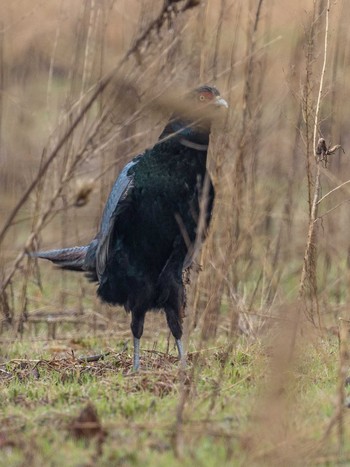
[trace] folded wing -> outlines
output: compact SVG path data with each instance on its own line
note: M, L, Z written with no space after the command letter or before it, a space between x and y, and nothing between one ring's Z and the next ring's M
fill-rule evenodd
M62 269L66 269L78 271L86 271L91 280L99 280L104 272L108 258L112 233L117 220L118 214L123 207L123 203L133 187L133 173L129 173L130 169L136 165L142 156L140 155L127 164L120 173L112 188L105 207L100 225L100 229L95 238L87 245L68 248L34 252L30 253L30 256L49 260Z

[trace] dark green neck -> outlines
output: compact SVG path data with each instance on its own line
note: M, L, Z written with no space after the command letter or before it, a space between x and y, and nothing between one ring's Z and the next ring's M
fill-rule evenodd
M203 126L199 125L195 126L189 122L184 120L173 118L175 119L171 119L163 131L159 139L161 140L165 138L174 138L178 139L180 143L186 146L191 147L195 149L201 150L205 150L209 143L209 139L210 131Z

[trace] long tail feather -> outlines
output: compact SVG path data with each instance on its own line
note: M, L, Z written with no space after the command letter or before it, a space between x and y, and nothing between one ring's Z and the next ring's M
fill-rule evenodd
M84 267L84 263L85 259L89 246L87 245L85 246L75 247L62 249L58 249L45 251L33 252L30 254L32 257L50 260L52 262L56 265L61 268L70 270L81 271L85 270Z

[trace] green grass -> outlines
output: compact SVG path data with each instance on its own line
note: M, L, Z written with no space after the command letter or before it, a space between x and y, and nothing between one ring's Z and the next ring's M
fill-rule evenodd
M87 364L80 364L66 353L53 358L47 343L15 342L7 347L1 368L8 372L8 377L1 376L0 421L0 465L113 465L201 465L205 466L226 465L267 465L284 454L278 443L297 446L292 452L296 465L303 458L306 464L312 464L312 459L337 453L337 441L336 430L318 447L335 409L338 353L336 339L320 339L299 352L293 368L285 372L286 380L282 382L283 396L271 396L273 390L270 348L271 344L239 342L235 350L227 356L225 343L199 353L192 353L186 373L185 384L187 396L180 433L176 422L179 402L182 392L178 365L175 358L165 353L142 352L144 370L135 375L130 373L131 356L127 353L112 353L104 360ZM82 409L90 402L96 409L104 434L103 443L91 437L79 439L73 434L72 427ZM106 346L105 340L83 339L80 354L88 354ZM345 443L342 459L350 452L350 443ZM301 456L308 445L314 446L305 458ZM345 426L348 417L345 412Z

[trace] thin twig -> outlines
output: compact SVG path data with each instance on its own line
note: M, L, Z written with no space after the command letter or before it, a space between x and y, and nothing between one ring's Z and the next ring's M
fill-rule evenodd
M319 204L330 195L336 191L349 183L350 183L350 180L347 180L328 192L329 193L327 193L317 201L317 204Z

